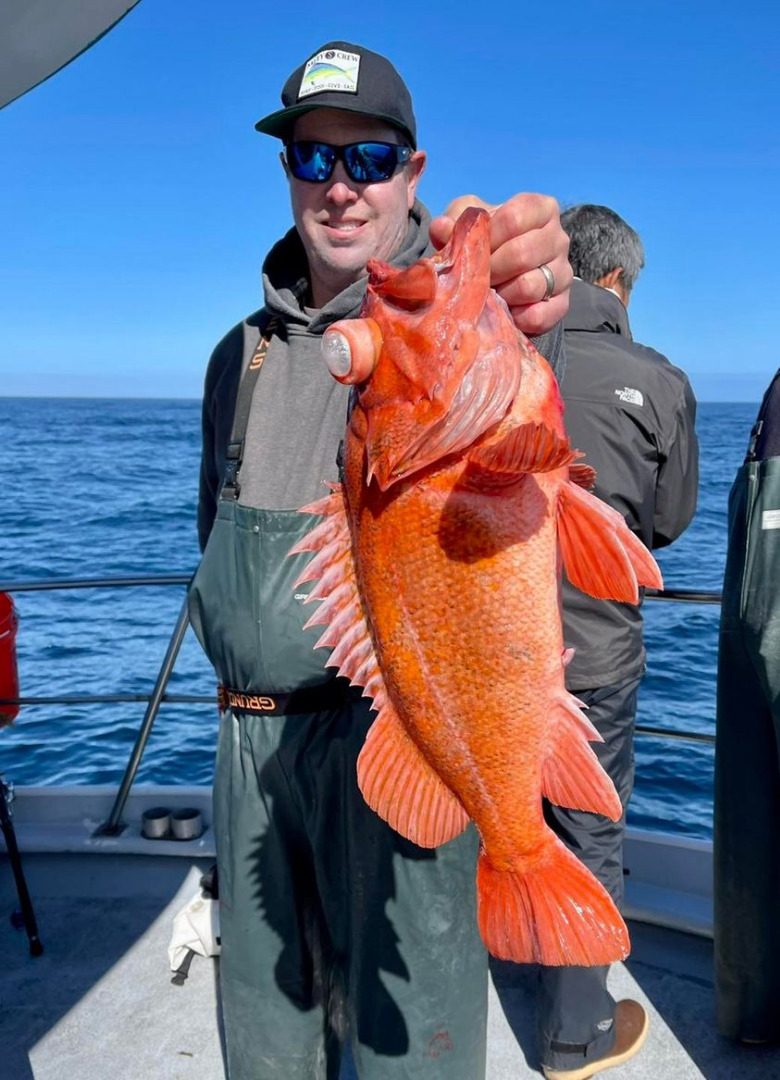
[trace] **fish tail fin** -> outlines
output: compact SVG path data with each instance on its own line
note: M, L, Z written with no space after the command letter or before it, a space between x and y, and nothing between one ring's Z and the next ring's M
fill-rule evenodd
M501 869L492 864L484 850L480 852L477 869L478 919L480 932L489 952L497 958L522 963L538 963L548 966L578 965L591 966L608 964L625 958L630 950L628 930L611 897L588 869L556 837L552 836L543 851L535 856L532 864L518 869Z
M661 573L653 557L645 546L630 530L621 514L576 483L564 482L560 487L558 522L558 534L564 567L571 583L584 592L595 597L637 604L639 600L638 585L644 585L659 589L663 587Z

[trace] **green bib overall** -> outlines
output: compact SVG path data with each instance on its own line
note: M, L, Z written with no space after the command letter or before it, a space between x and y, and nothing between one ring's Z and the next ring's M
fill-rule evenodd
M435 851L421 849L400 837L367 807L357 787L356 760L373 717L367 701L326 668L327 650L312 648L322 630L301 631L308 612L293 584L309 555L288 558L289 549L316 521L295 511L254 509L237 503L237 467L223 485L217 517L189 595L192 624L221 681L233 689L266 697L307 688L316 697L321 687L323 705L314 711L258 715L226 708L221 719L214 786L214 821L218 858L221 933L220 986L230 1080L336 1080L343 1046L349 1040L360 1080L482 1080L486 1071L487 957L476 927L475 869L478 841L474 828ZM231 447L243 443L248 415L246 373L239 393Z
M780 456L760 461L748 460L737 473L729 500L729 547L724 583L719 648L714 808L714 911L717 1023L722 1034L736 1039L758 1041L780 1039Z

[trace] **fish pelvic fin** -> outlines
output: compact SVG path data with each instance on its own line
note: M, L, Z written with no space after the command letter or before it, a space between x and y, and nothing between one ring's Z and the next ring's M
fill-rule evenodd
M461 803L430 766L404 727L389 700L371 726L358 759L358 785L368 805L394 829L403 836L421 847L433 848L453 839L465 829L469 819Z
M577 699L565 692L552 711L550 722L551 733L548 754L542 766L542 793L550 802L567 808L601 814L616 822L622 817L623 808L614 784L599 762L588 741L604 741L577 704Z
M576 965L581 966L605 965L625 958L630 950L629 932L611 897L593 875L551 832L550 837L529 867L502 869L492 864L484 850L480 853L477 869L478 921L481 935L490 953L497 958L522 963L539 963L548 966Z
M582 591L599 599L608 599L635 604L639 602L639 585L662 589L662 577L656 561L641 541L632 533L619 513L576 483L564 482L560 485L558 508L558 535L563 563L570 582Z

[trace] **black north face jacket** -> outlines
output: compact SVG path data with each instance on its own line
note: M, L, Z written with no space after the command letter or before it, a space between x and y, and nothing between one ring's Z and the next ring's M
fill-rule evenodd
M696 402L686 375L659 353L632 341L626 309L618 297L607 290L575 279L572 286L570 309L564 323L566 367L561 389L565 405L565 422L572 446L586 453L585 461L597 470L595 493L623 515L632 531L650 548L660 548L673 542L691 522L696 506L698 483L698 444L694 429ZM637 606L589 598L564 580L563 604L565 645L575 647L574 657L567 669L567 684L571 690L593 689L626 681L645 671L641 613Z

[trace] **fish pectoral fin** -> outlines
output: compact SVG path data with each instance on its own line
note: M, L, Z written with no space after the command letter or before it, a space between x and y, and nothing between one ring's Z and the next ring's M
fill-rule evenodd
M621 514L575 483L565 482L560 485L558 509L558 535L563 563L570 582L584 592L595 597L636 604L639 600L638 585L663 588L661 573L653 557L641 541L630 530Z
M630 948L627 928L612 899L590 871L550 831L549 840L529 865L503 869L493 865L484 850L480 853L477 870L478 916L480 932L489 952L495 957L520 963L540 963L547 966L579 965L588 966L608 964L626 958Z
M553 709L550 718L551 733L548 754L542 766L542 794L555 805L577 810L601 814L615 821L620 819L623 809L613 782L604 770L588 743L588 739L602 741L598 733L575 703L576 699L566 693Z
M372 724L358 759L358 785L368 805L394 829L403 836L421 847L434 848L458 836L467 826L469 819L461 803L431 767L400 721L389 700Z
M515 427L496 443L488 443L469 452L469 472L479 471L481 481L489 484L492 475L494 484L499 485L526 473L550 471L572 463L575 459L575 452L571 449L569 440L543 424L529 423Z

